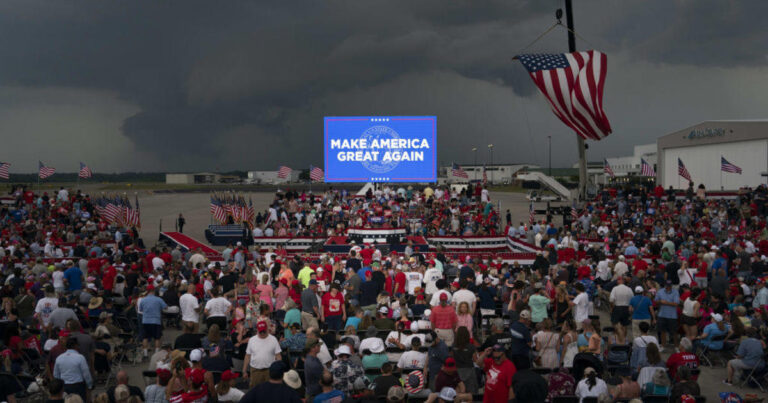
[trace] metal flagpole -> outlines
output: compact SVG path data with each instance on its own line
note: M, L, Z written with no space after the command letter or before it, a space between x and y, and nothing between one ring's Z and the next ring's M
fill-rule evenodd
M721 191L724 190L723 185L723 178L722 161L722 156L721 154L721 158L720 179L720 183Z
M587 173L586 148L587 147L585 141L582 137L577 135L577 144L579 159L579 198L582 199L586 197ZM576 47L574 29L572 5L572 0L565 0L566 12L566 21L568 32L568 40L569 52L576 52Z

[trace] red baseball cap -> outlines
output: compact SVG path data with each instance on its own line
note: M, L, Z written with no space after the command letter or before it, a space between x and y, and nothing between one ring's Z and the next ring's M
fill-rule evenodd
M419 300L424 300L425 298L426 297L422 294L420 294L416 296L416 299Z
M256 327L258 332L267 331L268 327L266 322L264 321L259 321Z
M448 299L448 295L445 293L441 293L439 299L441 301L447 301Z
M235 373L230 370L227 370L222 373L221 378L222 381L225 381L239 378L240 376L239 374Z
M446 359L444 365L447 368L455 368L456 366L456 362L454 358L453 357L449 357L447 358Z
M63 329L58 333L59 338L60 337L69 337L71 333L70 332L69 330Z

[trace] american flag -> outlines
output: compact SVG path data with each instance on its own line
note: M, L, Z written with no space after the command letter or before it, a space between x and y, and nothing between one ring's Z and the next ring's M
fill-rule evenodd
M310 166L310 170L309 175L311 180L314 181L323 181L324 179L324 174L323 170L318 167L316 167Z
M599 140L610 134L612 130L602 107L603 88L607 69L607 56L599 51L589 51L560 54L525 54L517 56L529 73L534 82L548 100L555 115L584 139Z
M530 203L529 214L529 224L532 225L534 224L535 220L535 212L534 207L532 202Z
M135 209L129 209L126 219L126 223L139 228L141 227L140 212L140 208L138 199L136 194L135 197Z
M738 167L733 164L729 162L722 156L721 157L721 171L733 173L742 174L742 168Z
M693 182L692 181L690 174L684 164L680 158L678 158L678 174L689 181L689 182Z
M487 174L485 165L483 166L482 177L482 182L485 186L487 183Z
M253 223L255 219L256 214L255 211L252 201L251 197L249 195L249 204L247 212L247 219L248 223Z
M452 165L452 176L461 178L468 179L468 175L458 164L454 163Z
M612 178L616 177L615 176L614 172L613 172L611 167L606 158L604 161L604 172Z
M285 179L289 177L292 171L291 167L285 166L279 166L278 173L278 178Z
M55 168L48 167L44 165L40 160L39 162L39 178L41 179L45 179L51 176L55 173Z
M105 212L104 207L105 209L105 201L103 197L96 199L93 201L94 208L99 216L103 217Z
M222 224L227 221L227 213L219 200L215 197L211 195L211 213L213 217L218 223Z
M104 217L108 222L113 223L118 221L118 219L121 215L122 210L122 206L119 198L115 197L114 199L107 198L106 205L104 209Z
M655 177L656 175L654 170L652 166L646 161L642 158L641 159L641 176L651 177Z
M0 162L0 178L5 179L9 179L9 168L11 164L10 163Z
M79 178L91 178L92 176L92 172L90 168L85 164L82 162L80 162L80 169L78 175Z
M575 207L572 207L571 210L571 215L574 220L575 220L579 219L580 215Z

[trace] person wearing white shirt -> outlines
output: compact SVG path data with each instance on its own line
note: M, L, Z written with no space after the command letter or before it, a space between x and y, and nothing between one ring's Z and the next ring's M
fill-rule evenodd
M416 369L421 370L425 369L427 356L426 354L418 351L421 346L421 342L420 338L411 338L411 350L404 352L400 357L397 364L397 367L404 370Z
M481 192L481 201L485 203L489 202L490 201L489 192L487 189L488 188L483 188Z
M250 374L250 382L249 384L251 388L261 383L269 381L269 368L272 363L282 359L281 354L282 350L277 339L268 333L268 327L267 323L263 321L259 321L256 326L257 331L257 335L251 337L248 342L243 363L243 374Z
M607 385L602 379L598 378L594 368L590 367L587 367L584 372L585 378L578 382L575 391L575 395L580 398L580 403L584 400L585 397L597 397L608 392Z
M628 271L628 266L625 262L625 257L622 255L619 256L619 260L616 264L615 262L613 279L617 279L620 277L624 276Z
M165 262L159 257L157 256L153 258L151 262L153 266L153 269L156 270L164 268L165 264Z
M434 307L440 305L440 295L443 294L447 294L448 299L448 303L450 304L452 299L452 295L450 291L444 290L439 290L433 294L431 299L430 302L430 306Z
M589 316L589 298L585 291L585 286L581 283L577 282L574 286L579 293L570 303L573 309L574 316L574 320L576 324L578 329L581 329L583 321L587 320Z
M57 200L63 202L68 201L69 195L68 196L68 191L64 188L62 187L59 191L57 195Z
M625 326L631 325L631 317L629 309L629 303L634 294L631 288L624 284L624 277L619 277L617 285L612 288L610 295L609 300L613 307L611 314L611 323L613 324L620 323Z
M200 306L197 298L194 294L196 290L194 285L189 285L185 294L180 297L179 302L181 313L181 320L186 323L190 323L194 325L196 333L199 322L199 316Z
M442 279L442 275L441 271L434 266L433 267L430 262L431 268L427 269L423 277L425 284L425 292L427 295L431 295L438 291L436 284L438 280Z
M596 267L596 277L601 280L605 282L609 281L611 278L612 271L607 259L602 259L604 260L599 261Z
M405 273L406 277L406 287L407 293L411 295L415 295L415 291L417 287L421 287L422 283L423 277L422 273L414 270L415 271L410 271Z
M226 298L219 296L219 292L218 288L213 288L211 291L213 298L206 303L204 311L208 318L206 322L210 326L213 324L218 324L220 329L226 329L227 321L227 316L232 307L232 305Z
M470 314L474 314L476 306L477 296L472 292L466 289L466 284L463 279L460 285L461 289L457 290L453 295L451 303L455 308L458 314L460 304L466 301L469 306L470 310Z
M273 237L274 235L274 229L271 227L267 227L264 231L264 236L267 237Z
M262 237L264 236L264 232L261 227L257 226L253 229L252 234L252 236L256 238L257 237Z

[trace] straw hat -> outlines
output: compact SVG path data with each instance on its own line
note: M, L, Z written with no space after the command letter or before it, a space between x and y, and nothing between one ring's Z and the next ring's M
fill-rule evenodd
M95 297L91 299L88 305L88 309L95 309L102 305L103 301L103 298L101 297Z

